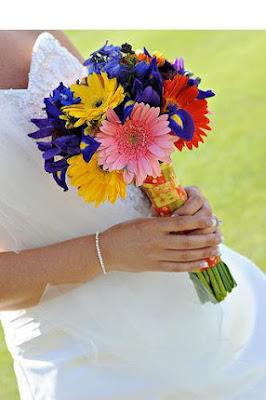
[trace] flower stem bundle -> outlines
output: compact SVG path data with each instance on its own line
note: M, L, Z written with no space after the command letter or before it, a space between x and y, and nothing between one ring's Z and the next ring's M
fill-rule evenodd
M147 177L145 181L141 187L150 200L154 209L159 216L169 216L176 210L184 204L187 198L186 192L182 186L177 181L173 165L160 163L161 174L158 178L151 177ZM210 301L214 303L221 302L231 291L237 285L229 269L219 256L206 259L209 267L207 268L202 268L195 272L190 272L189 275L197 291L199 297L202 302Z

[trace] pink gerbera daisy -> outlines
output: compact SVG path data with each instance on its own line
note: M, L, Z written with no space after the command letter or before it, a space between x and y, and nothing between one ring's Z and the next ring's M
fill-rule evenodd
M168 126L167 114L160 115L160 108L151 107L147 104L141 103L136 103L129 118L123 124L112 108L107 111L107 119L103 122L97 137L101 144L99 148L98 159L99 165L110 171L124 169L124 181L130 184L135 177L137 187L142 184L148 175L156 177L161 175L159 160L167 163L171 162L170 156L173 149L173 136L169 135L170 129Z

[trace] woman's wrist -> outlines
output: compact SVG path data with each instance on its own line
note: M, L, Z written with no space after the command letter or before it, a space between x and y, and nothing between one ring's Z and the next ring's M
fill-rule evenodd
M112 237L111 237L109 229L108 229L104 231L99 231L98 237L98 241L99 253L97 250L97 237L96 239L97 232L95 235L95 244L98 262L99 267L101 270L103 275L105 269L106 273L107 274L115 269L113 267L113 262L111 256L113 253L112 249L114 249L114 244L112 244ZM102 260L102 266L101 264L100 257Z
M107 273L105 265L102 254L100 243L100 233L98 230L95 235L95 242L97 255L99 262L99 263L104 274L106 274Z

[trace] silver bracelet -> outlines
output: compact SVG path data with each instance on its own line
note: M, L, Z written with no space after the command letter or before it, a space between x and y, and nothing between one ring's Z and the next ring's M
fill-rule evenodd
M97 254L102 270L105 275L107 273L105 267L103 260L103 259L100 248L99 241L99 233L97 230L95 238L96 242L96 246Z

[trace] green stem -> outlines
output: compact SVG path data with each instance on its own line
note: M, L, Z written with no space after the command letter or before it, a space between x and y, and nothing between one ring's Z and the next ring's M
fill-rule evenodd
M206 282L207 280L208 286L210 283L210 279L208 273L204 270L203 269L202 274L204 275Z
M224 298L226 297L227 293L227 291L226 291L222 280L219 272L218 266L216 266L212 268L212 271L216 279L216 281L219 287L221 294L223 297Z
M219 273L223 282L224 285L227 292L231 292L232 289L230 280L229 279L227 275L224 270L223 265L219 263L220 264L216 267L218 267Z
M210 268L206 270L210 278L212 287L215 295L215 299L216 297L217 301L221 301L223 298L222 293L220 291L218 284L217 284L215 276L212 270L212 268Z
M232 288L237 286L237 284L232 275L227 265L222 261L220 262L222 263L224 268L229 276L232 282Z
M205 278L202 272L197 272L195 273L200 281L207 290L211 295L215 295L214 294L211 287L208 282Z
M229 279L230 287L230 293L234 287L237 286L237 285L227 266L225 263L221 262L219 264L219 268L223 269L224 272L227 277L228 281Z
M219 263L219 268L223 273L227 282L228 282L228 289L226 289L230 292L231 292L233 287L234 287L234 285L233 281L231 277L228 273L226 269L224 264L223 263Z

